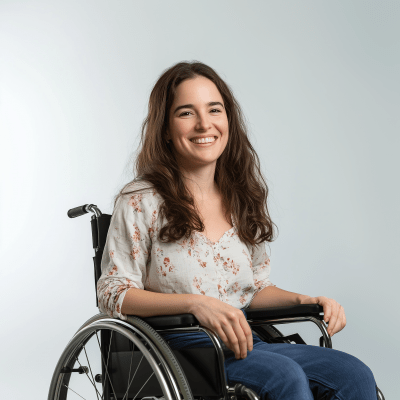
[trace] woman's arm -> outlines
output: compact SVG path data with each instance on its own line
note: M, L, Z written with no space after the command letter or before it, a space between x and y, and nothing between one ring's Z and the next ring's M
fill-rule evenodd
M151 225L151 218L154 206L151 202L152 196L145 196L141 194L124 194L118 199L113 212L109 227L101 264L102 274L97 283L97 291L100 311L112 317L125 320L128 318L121 312L127 292L133 288L144 289L144 283L147 278L147 270L146 266L151 246L151 238L149 232Z
M286 291L275 286L267 286L257 293L250 304L249 309L257 308L278 307L289 306L291 305L302 304L302 300L312 297L306 295L302 295L297 293Z
M343 307L333 299L328 298L324 296L313 297L292 292L286 291L275 286L267 286L257 293L250 305L248 309L287 306L299 304L319 304L323 306L324 316L324 321L329 322L328 331L329 335L332 336L343 329L346 324L346 318Z

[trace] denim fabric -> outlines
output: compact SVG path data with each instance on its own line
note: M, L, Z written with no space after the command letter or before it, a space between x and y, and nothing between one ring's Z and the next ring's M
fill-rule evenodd
M311 400L316 399L337 400L377 400L376 385L372 370L357 358L344 352L332 349L310 345L281 343L269 344L261 340L253 333L253 350L247 353L247 358L237 360L233 354L225 358L225 370L228 383L231 387L236 383L240 383L253 390L259 395L261 400ZM205 332L164 334L160 333L173 349L208 347L214 347L211 341ZM242 310L247 320L247 315L244 309Z

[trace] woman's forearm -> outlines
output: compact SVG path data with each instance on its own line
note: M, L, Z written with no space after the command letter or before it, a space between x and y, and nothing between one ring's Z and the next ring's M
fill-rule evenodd
M286 291L275 286L267 286L257 293L250 304L249 309L259 308L276 307L280 307L293 305L300 304L305 304L304 301L311 296L309 296L287 291Z

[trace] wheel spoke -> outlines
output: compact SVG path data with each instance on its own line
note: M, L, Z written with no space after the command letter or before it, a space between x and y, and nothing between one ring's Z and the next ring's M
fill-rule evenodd
M153 372L149 377L147 380L142 386L138 392L132 400L136 400L135 399L140 392L146 384L154 374L154 370ZM159 366L161 365L161 361L158 365Z
M128 392L131 385L136 374L141 363L143 359L144 355L142 353L142 357L140 361L132 378L129 384L129 380L130 376L128 376L128 381L129 385L128 386L125 394L122 400L125 400L125 397L128 398ZM136 393L136 395L135 398L137 395ZM133 354L133 351L132 352Z
M99 397L100 393L99 393L97 388L95 384L95 381L93 373L91 367L89 359L87 355L86 349L85 346L83 346L85 353L86 358L88 363L90 372L92 379L93 385L96 391L97 398L99 399Z
M86 372L85 374L89 380L91 384L92 384L96 391L96 395L98 400L100 400L99 399L98 395L100 394L98 391L97 386L96 388L95 382L91 368L90 364L85 347L84 345L83 347L85 354L89 367L90 372L92 377L92 379L91 380L89 376ZM81 367L82 367L81 363L80 363L78 358L76 356L76 360Z
M127 386L128 388L126 394L124 395L124 399L126 395L127 396L128 391L130 386L129 383L131 372L133 358L135 346L135 345L133 342L133 346L131 354L130 366L128 376Z
M111 379L108 372L108 365L105 363L103 355L101 351L101 347L99 339L97 335L97 331L95 331L96 336L100 351L101 355L101 360L102 358L103 363L105 366L105 370L111 386L113 392L116 400L117 398L117 397L115 393L114 387L113 387ZM103 397L104 395L104 386L103 388ZM110 342L111 344L111 340L110 338ZM113 332L112 330L111 332Z
M109 346L107 358L107 363L106 365L108 371L108 365L109 361L110 351L112 340L113 331L111 331L110 341L109 342Z
M137 396L146 384L154 374L154 370L153 372L147 380L142 386L138 392L132 400L135 400ZM160 365L161 365L161 363L157 364Z
M66 388L67 386L67 389L71 390L73 392L83 399L86 400L85 398L84 398L72 389L65 384L64 385Z

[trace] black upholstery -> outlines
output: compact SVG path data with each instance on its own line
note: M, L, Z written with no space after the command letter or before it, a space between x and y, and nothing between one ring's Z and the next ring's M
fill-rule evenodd
M98 306L97 289L97 283L101 275L101 261L111 219L112 216L107 214L103 214L96 218L94 215L91 220L92 236L93 247L95 250L95 256L93 257L94 267L95 286L96 298L96 306Z

